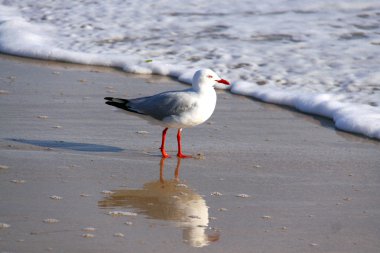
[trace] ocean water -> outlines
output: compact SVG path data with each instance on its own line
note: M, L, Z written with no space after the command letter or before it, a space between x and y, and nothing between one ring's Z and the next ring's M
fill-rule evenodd
M235 1L197 0L193 1L165 0L126 1L122 0L101 1L93 0L71 1L45 0L0 0L0 52L28 57L117 67L129 72L151 74L169 75L190 84L193 73L199 68L211 68L224 78L232 82L231 92L254 97L266 102L287 105L307 113L317 114L333 119L337 128L375 138L380 139L380 0L315 0L270 0L266 1L244 0Z

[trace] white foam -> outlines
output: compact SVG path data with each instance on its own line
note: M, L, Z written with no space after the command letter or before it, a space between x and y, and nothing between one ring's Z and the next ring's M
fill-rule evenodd
M4 6L0 6L0 51L6 53L20 56L50 60L64 61L83 64L117 67L131 73L169 75L175 77L181 74L180 68L159 62L149 63L139 60L135 56L127 55L89 53L63 49L56 46L58 39L54 37L55 33L54 27L47 25L30 23L17 14L16 8L11 8Z
M86 1L74 5L69 1L46 0L43 5L33 0L0 1L0 52L28 57L116 67L132 73L169 75L184 83L191 83L193 73L200 68L211 68L224 78L233 82L233 92L253 96L267 102L289 105L305 112L318 114L331 118L340 129L378 138L378 120L380 101L380 25L379 14L380 2L376 0L329 1L323 0L312 3L306 0L270 0L254 4L249 0L243 0L235 2L214 0L196 1L186 4L178 0L159 2L154 0L136 1ZM218 88L227 88L223 84Z
M380 139L380 108L362 104L348 103L340 102L341 97L333 94L317 94L289 91L268 85L265 88L255 84L244 82L236 82L232 87L231 92L242 95L251 96L266 102L290 106L306 113L315 114L333 119L337 128L346 131L365 135L372 138Z

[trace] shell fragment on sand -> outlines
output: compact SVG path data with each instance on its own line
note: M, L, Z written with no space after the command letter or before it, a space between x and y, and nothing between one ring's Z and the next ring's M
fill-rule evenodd
M90 233L89 233L82 234L82 237L85 238L94 238L95 236L95 235Z
M52 195L48 198L55 200L62 200L63 198L59 196L55 195Z
M16 179L9 181L16 184L22 184L26 182L25 180L19 179Z
M252 197L250 195L246 194L237 194L236 197L245 198L247 198Z
M48 219L44 219L43 222L45 223L52 224L57 223L60 221L58 219L52 218L46 218Z
M126 211L111 211L107 213L109 214L108 215L116 217L121 216L137 216L137 213L130 212Z
M10 225L5 223L0 223L0 229L3 229L10 228Z
M86 227L81 230L87 232L92 232L96 231L96 228L92 227Z

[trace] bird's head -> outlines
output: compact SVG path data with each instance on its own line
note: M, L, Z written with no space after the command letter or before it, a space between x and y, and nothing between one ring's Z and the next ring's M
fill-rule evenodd
M193 88L198 89L206 88L207 87L213 87L218 83L227 85L231 84L227 81L228 80L222 79L213 71L209 69L202 69L197 71L196 71L193 77L192 82Z

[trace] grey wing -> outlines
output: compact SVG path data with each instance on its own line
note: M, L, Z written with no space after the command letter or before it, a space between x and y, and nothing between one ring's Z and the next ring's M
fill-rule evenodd
M189 97L189 94L184 92L179 91L177 92L166 92L158 94L153 96L133 99L129 100L128 106L134 110L138 112L143 114L148 115L158 120L162 120L166 117L179 115L192 109L198 105Z

